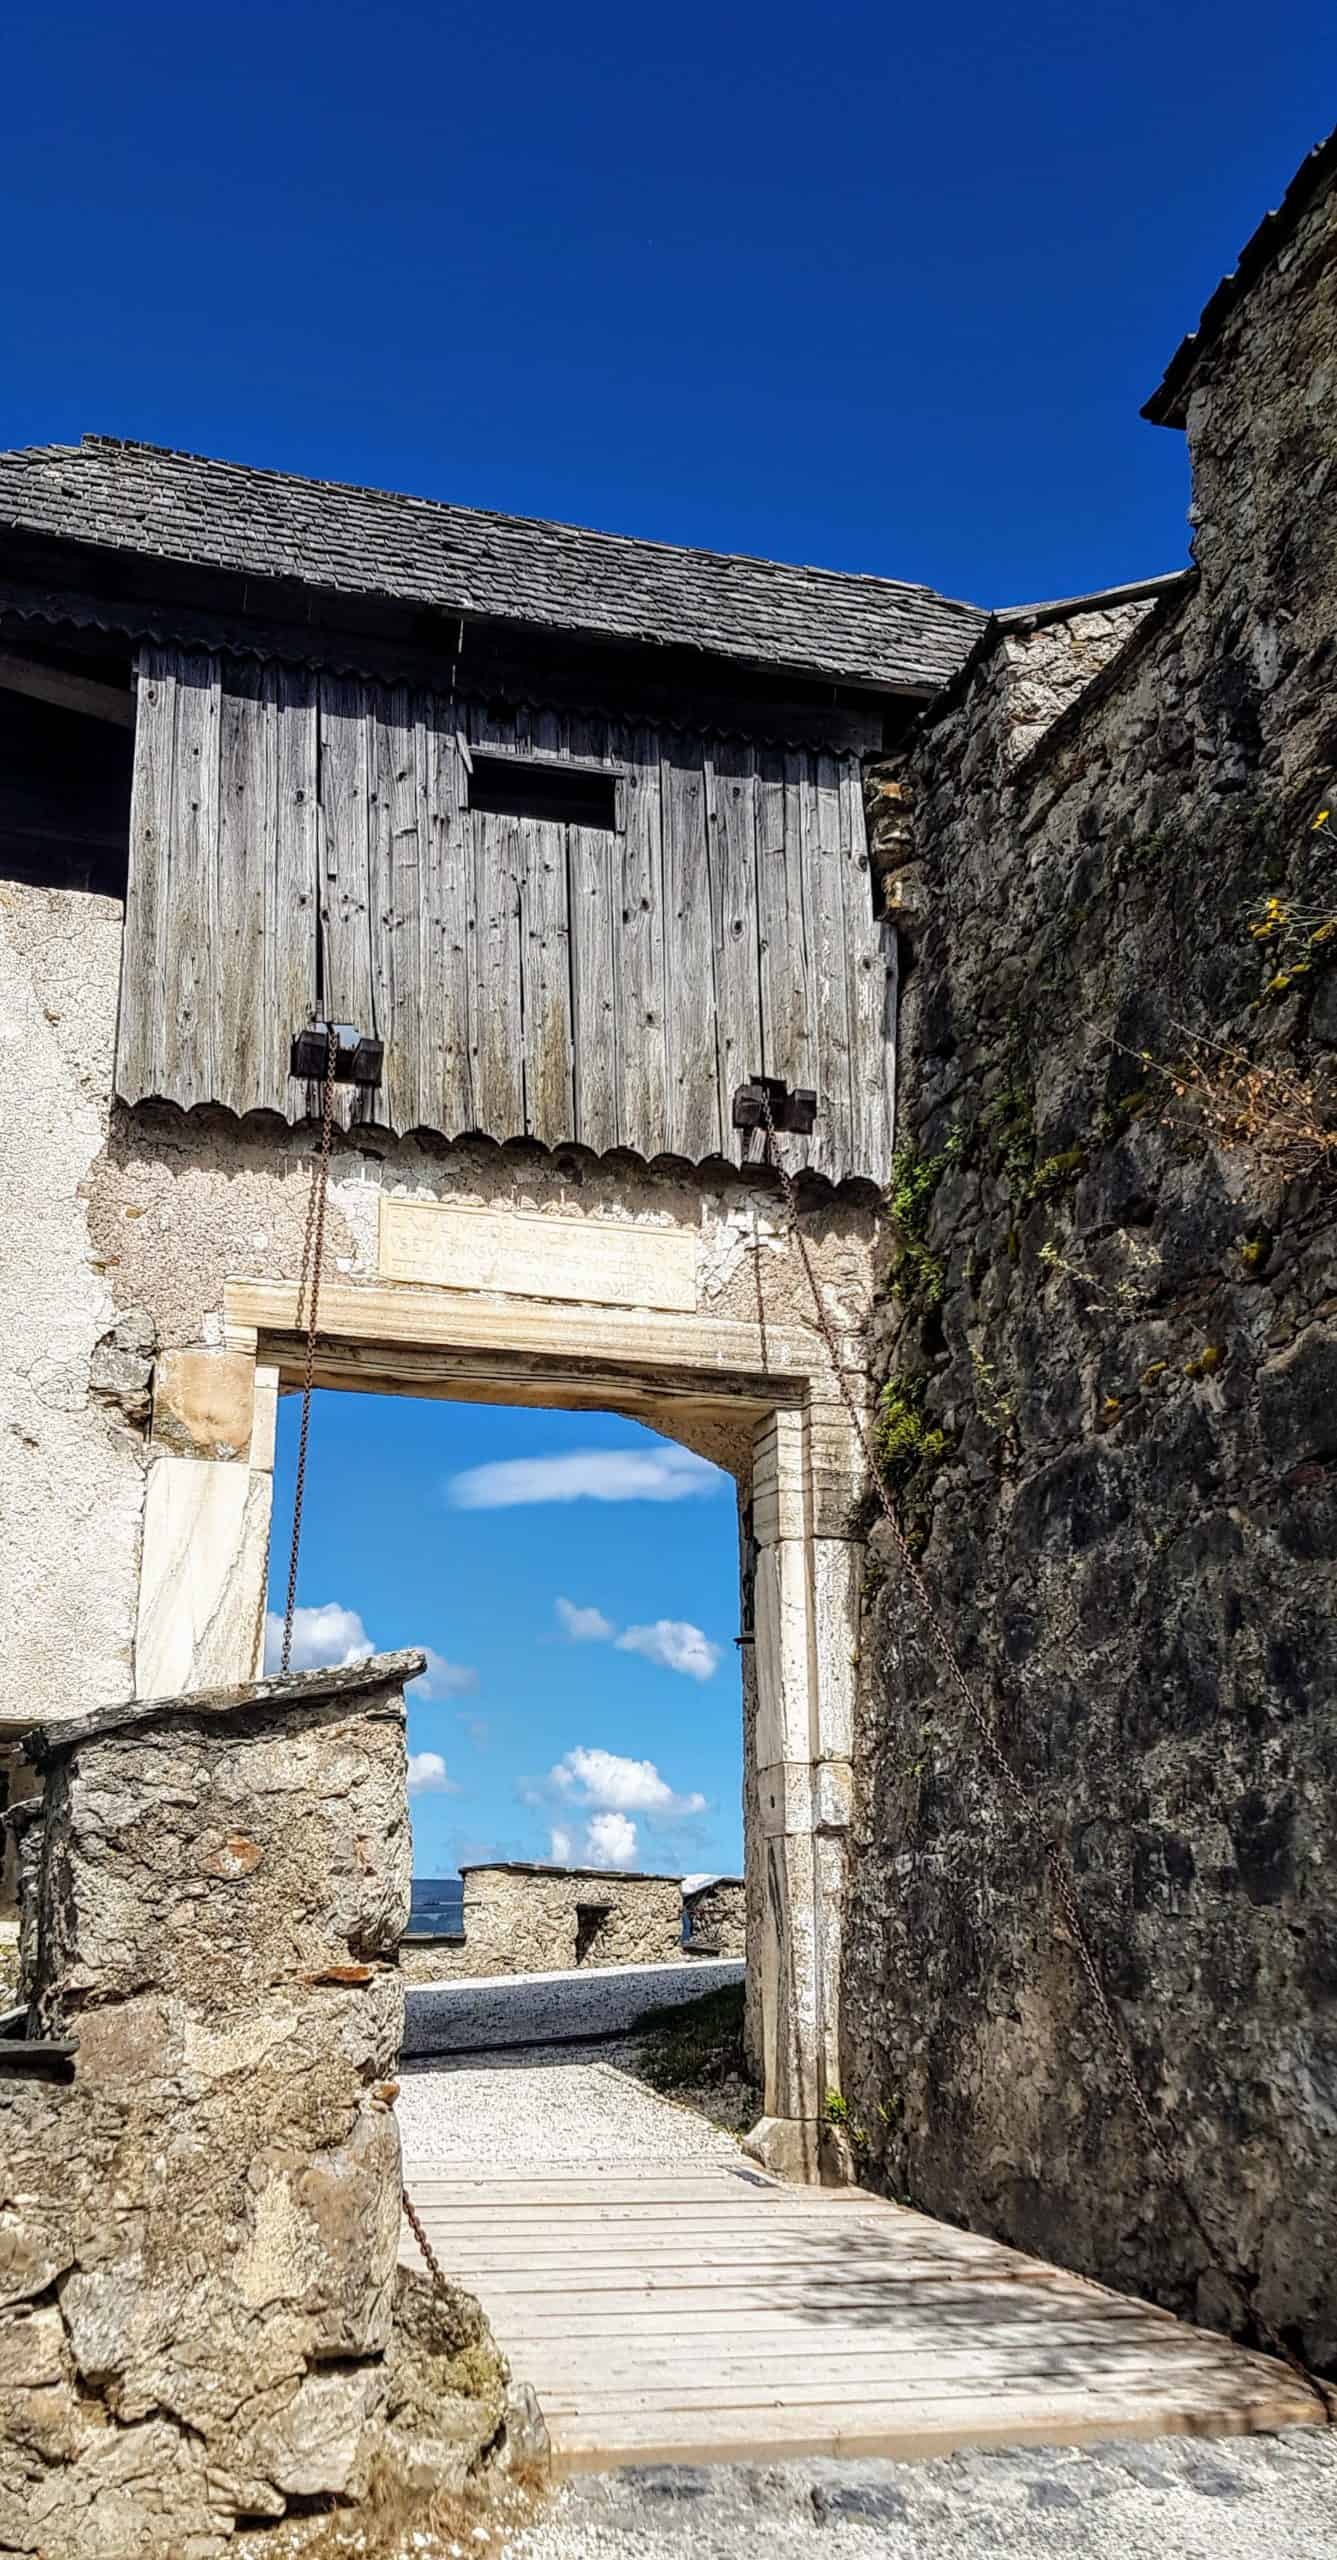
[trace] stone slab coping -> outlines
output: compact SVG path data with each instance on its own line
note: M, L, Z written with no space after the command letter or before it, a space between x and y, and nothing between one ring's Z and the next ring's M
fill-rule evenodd
M418 1648L382 1654L342 1668L326 1668L149 1700L132 1699L77 1718L61 1719L27 1729L24 1753L39 1768L48 1768L83 1741L119 1732L151 1727L181 1716L214 1718L267 1706L315 1707L331 1699L349 1699L390 1687L401 1687L426 1671L426 1655Z
M566 1865L551 1861L523 1861L493 1859L473 1862L461 1867L459 1872L462 1877L472 1874L495 1873L633 1884L644 1881L661 1881L681 1884L680 1875L664 1871L644 1871L619 1868L609 1869Z

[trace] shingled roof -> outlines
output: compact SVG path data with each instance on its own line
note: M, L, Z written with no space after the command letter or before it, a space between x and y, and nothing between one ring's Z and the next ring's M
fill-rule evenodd
M1235 269L1221 280L1203 310L1196 330L1184 337L1156 391L1144 405L1140 414L1151 423L1180 429L1186 425L1188 404L1199 362L1214 343L1232 312L1292 237L1313 200L1337 177L1337 131L1336 127L1307 156L1287 188L1280 204L1265 215L1241 251Z
M677 644L725 658L893 692L931 693L957 669L983 624L983 613L922 586L679 547L207 459L143 443L86 435L78 445L52 445L0 454L0 526L201 568L300 582L314 590L392 600L456 613L639 643Z

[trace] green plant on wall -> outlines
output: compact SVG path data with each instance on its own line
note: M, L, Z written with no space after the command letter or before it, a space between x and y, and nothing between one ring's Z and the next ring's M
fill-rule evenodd
M896 1290L904 1305L927 1310L940 1305L944 1286L943 1264L926 1241L932 1200L949 1160L946 1152L926 1157L908 1142L897 1149L893 1159L888 1203L894 1230L896 1247L893 1274Z
M943 1428L927 1424L923 1413L924 1382L894 1377L886 1382L880 1397L876 1430L876 1447L885 1481L893 1494L902 1492L920 1469L937 1465L947 1453L948 1440Z

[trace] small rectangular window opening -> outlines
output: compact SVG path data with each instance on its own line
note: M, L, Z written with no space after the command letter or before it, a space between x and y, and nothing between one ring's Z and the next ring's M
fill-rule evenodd
M526 759L480 754L475 748L468 778L467 802L471 810L589 828L615 830L617 822L617 775L563 764L541 764Z

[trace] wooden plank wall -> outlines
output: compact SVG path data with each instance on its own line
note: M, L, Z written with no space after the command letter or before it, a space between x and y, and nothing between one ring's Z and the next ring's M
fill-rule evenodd
M740 1153L729 1112L735 1086L760 1071L818 1090L815 1138L789 1152L832 1177L887 1178L892 1147L891 934L873 921L858 756L542 710L489 706L312 671L151 648L140 661L117 1091L297 1117L305 1101L286 1075L289 1034L320 1005L386 1040L386 1080L371 1112L398 1132L421 1127L704 1159ZM619 823L612 831L468 810L472 751L597 764L619 776Z

